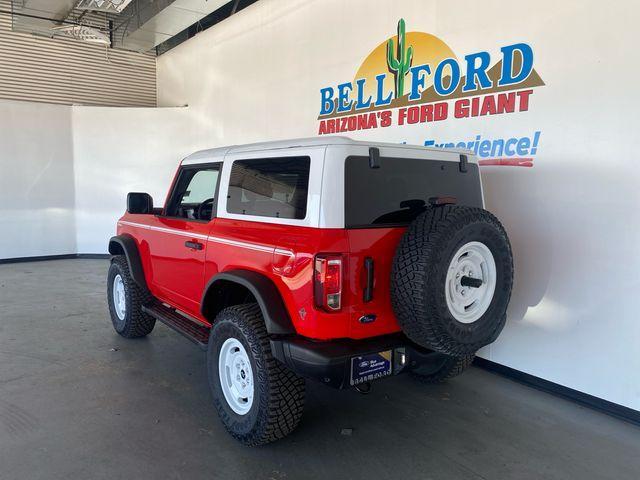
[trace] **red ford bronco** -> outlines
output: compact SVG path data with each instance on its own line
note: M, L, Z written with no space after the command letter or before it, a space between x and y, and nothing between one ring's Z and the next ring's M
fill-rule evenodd
M305 378L338 388L354 387L367 392L371 381L408 371L424 382L438 382L462 372L478 349L494 341L503 328L513 280L512 254L507 235L498 220L483 208L483 193L477 161L466 152L401 145L358 142L342 137L316 138L220 148L195 153L182 160L163 208L154 208L152 198L146 193L129 193L126 213L118 222L117 235L108 242L112 260L108 275L108 304L114 329L129 339L150 334L157 319L207 350L208 376L215 406L228 432L246 445L259 445L284 437L298 425L303 410Z

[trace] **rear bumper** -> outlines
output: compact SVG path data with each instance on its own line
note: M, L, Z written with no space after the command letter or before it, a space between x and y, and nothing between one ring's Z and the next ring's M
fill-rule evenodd
M409 341L404 335L396 334L361 340L353 340L315 341L301 337L276 338L270 340L272 353L274 357L300 376L316 380L335 388L347 388L354 385L351 378L352 358L364 355L387 351L391 351L392 376L406 372L416 368L429 361L434 352L419 347Z

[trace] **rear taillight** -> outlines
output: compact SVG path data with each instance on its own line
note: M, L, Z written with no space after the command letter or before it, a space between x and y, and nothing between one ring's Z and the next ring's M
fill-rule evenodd
M341 255L328 254L316 256L314 266L314 293L316 306L330 312L335 312L341 310L342 302L343 260Z

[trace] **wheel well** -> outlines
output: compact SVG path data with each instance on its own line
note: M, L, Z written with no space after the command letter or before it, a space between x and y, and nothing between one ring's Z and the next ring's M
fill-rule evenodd
M111 255L125 255L131 275L136 284L146 292L148 292L145 276L140 256L137 245L133 237L125 234L112 237L109 242L108 250Z
M126 253L125 252L121 244L115 241L110 241L109 244L108 250L110 254L115 255L123 255Z
M238 283L227 280L218 280L208 289L203 300L202 309L202 314L209 322L213 323L218 313L226 307L247 303L255 303L258 301L248 288Z
M280 292L271 279L259 272L240 269L217 273L208 283L201 301L201 313L208 321L213 322L217 313L228 306L254 302L258 304L262 313L268 333L275 335L291 335L297 333L292 322Z

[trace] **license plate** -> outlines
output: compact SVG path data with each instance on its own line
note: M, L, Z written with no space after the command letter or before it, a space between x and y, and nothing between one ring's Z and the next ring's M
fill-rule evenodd
M390 375L392 372L392 350L385 351L351 358L351 377L350 381L351 385L357 385Z

